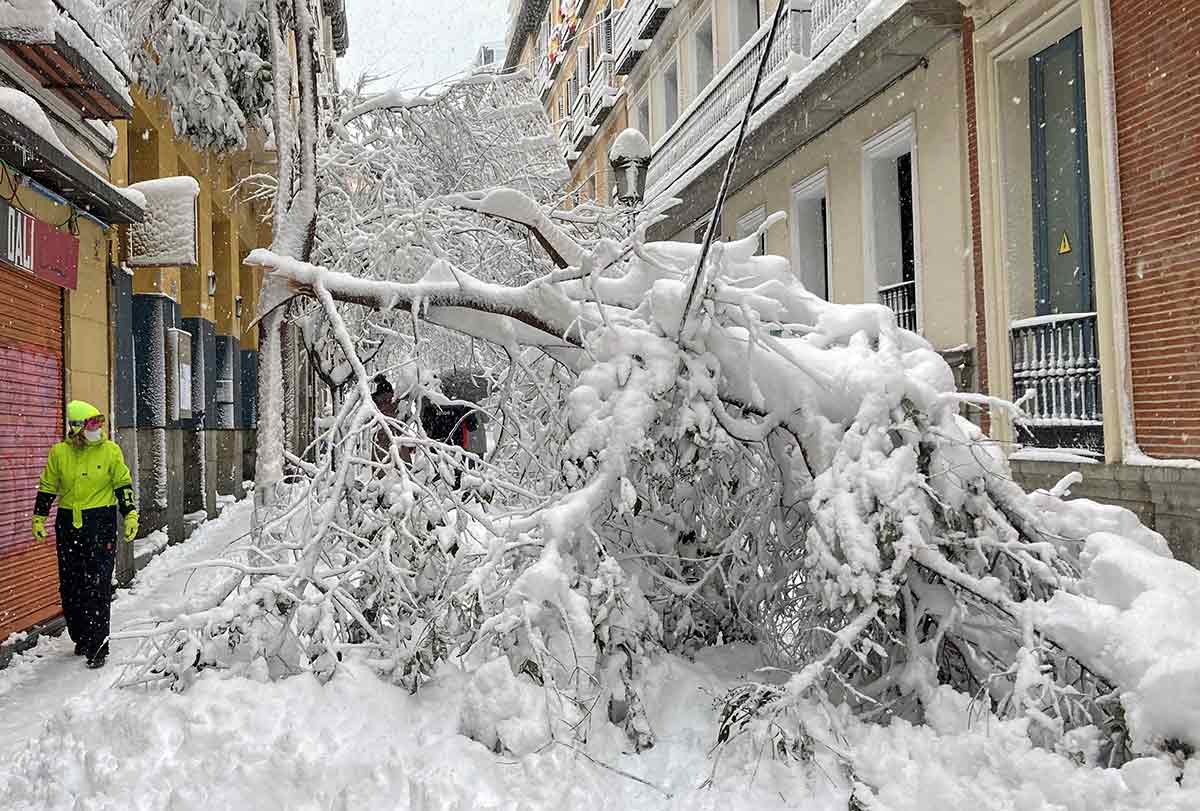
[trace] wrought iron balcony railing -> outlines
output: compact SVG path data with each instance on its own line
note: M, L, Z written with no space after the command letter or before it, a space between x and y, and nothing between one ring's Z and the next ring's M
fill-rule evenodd
M1020 400L1031 424L1050 425L1099 425L1103 415L1100 382L1100 369L1096 313L1041 316L1012 322L1010 333L1014 399Z
M911 331L917 331L917 321L916 283L910 280L877 288L879 303L890 308L895 314L898 326Z

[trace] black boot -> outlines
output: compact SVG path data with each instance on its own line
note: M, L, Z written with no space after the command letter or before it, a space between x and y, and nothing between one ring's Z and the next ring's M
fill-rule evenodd
M90 669L97 669L103 667L106 661L107 653L102 651L95 654L87 659L86 666Z
M74 644L74 655L79 656L86 654L82 644L82 643L78 642Z

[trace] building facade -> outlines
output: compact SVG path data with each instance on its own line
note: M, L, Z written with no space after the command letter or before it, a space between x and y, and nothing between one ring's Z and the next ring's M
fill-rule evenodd
M1177 555L1200 564L1200 433L1200 299L1193 284L1200 273L1200 95L1200 26L1183 2L1157 3L1150 15L1145 4L1123 0L1018 1L973 3L963 38L964 57L969 65L972 195L976 237L976 284L985 385L991 394L1019 399L1032 419L1020 426L999 418L992 430L999 439L1028 446L1071 449L1069 461L1027 447L1015 454L1015 469L1028 484L1046 485L1078 467L1084 477L1074 493L1125 505L1169 538Z
M605 203L611 202L612 184L607 154L612 141L628 125L622 75L617 60L618 26L622 17L618 0L515 0L511 7L503 68L509 70L522 66L533 77L572 174L568 187L568 201L576 203L590 200Z
M901 325L922 333L956 368L960 385L1019 403L1026 417L1014 422L1004 411L973 412L1028 486L1050 486L1075 468L1084 476L1073 492L1128 506L1173 540L1177 555L1200 562L1200 404L1197 297L1191 281L1200 268L1200 130L1198 26L1182 2L1165 3L1152 15L1136 0L889 0L792 0L786 3L773 41L769 34L778 4L770 0L631 0L617 13L615 50L631 124L648 135L653 150L646 199L680 198L650 236L698 242L704 231L760 61L766 55L765 72L717 234L726 239L752 235L773 211L788 211L788 222L762 233L762 250L789 257L808 289L835 302L878 302L893 308Z
M238 181L273 169L274 154L258 132L245 151L221 154L203 153L175 134L166 104L130 89L132 71L99 13L74 17L71 3L54 7L40 36L25 20L13 31L0 28L0 334L0 501L0 614L0 644L12 633L53 627L60 612L54 543L33 543L29 527L37 479L50 446L65 434L65 402L76 398L92 402L108 415L108 431L122 448L135 479L143 534L178 543L202 517L216 515L219 497L244 496L243 481L254 476L258 337L252 323L261 276L241 263L250 250L271 243L263 209L238 198ZM344 6L334 0L323 5L320 65L324 108L336 104L335 60L347 47ZM152 230L165 204L185 208L187 255L153 256L137 246L139 229ZM312 422L302 361L293 363L289 387L297 420ZM135 570L135 550L152 551L154 544L119 545L117 577L126 582Z
M877 4L868 18L866 2L785 2L772 38L778 3L765 0L635 0L626 7L617 46L622 66L630 65L625 87L633 125L647 134L654 150L645 193L650 202L672 197L681 200L651 232L651 236L699 242L711 216L726 163L764 55L766 63L747 140L739 157L717 232L725 240L754 234L773 211L788 212L788 220L762 234L763 251L790 257L806 287L823 298L844 303L880 302L894 309L901 325L921 332L953 363L962 386L974 386L974 317L967 177L964 67L960 36L964 18L958 1Z

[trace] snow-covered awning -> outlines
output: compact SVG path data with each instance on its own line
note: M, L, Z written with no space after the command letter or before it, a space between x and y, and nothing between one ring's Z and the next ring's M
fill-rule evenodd
M90 118L106 120L131 118L133 108L128 91L128 59L119 36L109 26L91 0L0 0L0 45L36 76L42 85L55 91Z
M147 202L145 219L129 228L130 254L127 263L133 267L194 266L198 264L198 229L197 203L200 185L193 177L182 176L156 179L131 184L130 188L144 196Z
M44 112L34 99L14 89L0 87L0 159L23 175L39 183L81 210L108 224L126 224L142 221L144 199L135 192L119 189L78 160L59 139Z

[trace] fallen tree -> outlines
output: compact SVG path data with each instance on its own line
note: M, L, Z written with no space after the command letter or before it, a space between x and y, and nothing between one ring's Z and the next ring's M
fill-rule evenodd
M181 689L208 667L276 679L307 671L327 679L348 656L366 661L397 684L415 691L448 662L477 671L482 683L523 695L544 736L493 728L463 731L520 755L543 739L584 742L599 724L616 723L638 750L654 745L654 733L637 694L641 672L654 655L743 640L764 648L774 669L724 698L723 746L748 737L784 756L804 757L814 738L836 736L842 714L922 721L928 700L944 685L974 697L981 713L1028 718L1034 741L1092 763L1119 763L1138 753L1190 754L1196 736L1145 695L1144 682L1170 660L1147 655L1135 667L1112 653L1122 634L1106 624L1143 594L1174 595L1187 591L1163 540L1124 510L1062 499L1070 480L1051 493L1026 494L1012 481L1001 450L960 412L981 398L956 392L950 368L926 340L899 327L886 307L826 303L805 290L782 257L754 256L758 235L712 246L704 260L699 308L684 316L702 247L579 231L601 221L509 188L464 194L435 184L436 197L421 198L387 253L403 273L347 273L262 250L247 261L268 271L262 314L306 298L306 333L318 335L327 373L341 368L339 395L308 458L290 457L291 474L252 543L213 564L232 572L220 601L127 633L144 638L143 653L126 671L127 684L166 679ZM483 406L502 427L494 450L483 460L424 436L418 421L384 415L370 394L372 375L407 365L421 342L397 327L400 318L442 326L487 347L492 394ZM528 232L522 280L464 267L465 257L514 256L514 228ZM365 332L377 343L397 342L405 350L362 357ZM467 251L461 238L467 227L484 239ZM436 99L395 104L404 115ZM417 375L407 396L424 390Z

